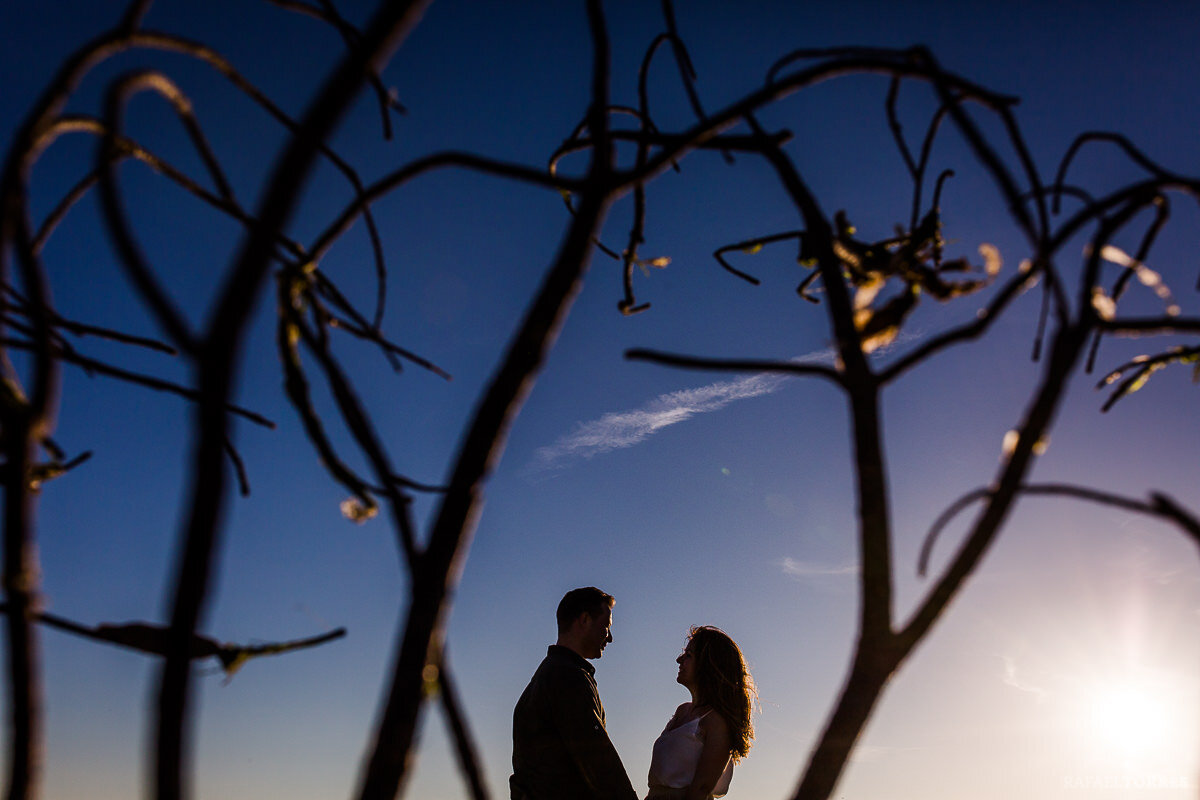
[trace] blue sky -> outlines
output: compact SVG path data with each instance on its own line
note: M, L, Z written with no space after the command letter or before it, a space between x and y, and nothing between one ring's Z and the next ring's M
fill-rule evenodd
M787 797L841 682L855 631L854 524L844 402L828 385L799 379L690 373L623 360L633 346L711 355L828 360L824 314L793 294L801 273L785 245L738 260L764 282L754 288L724 273L710 257L716 246L798 225L771 173L754 159L698 154L650 187L646 256L669 255L671 266L635 280L649 312L622 318L619 267L599 255L494 476L450 620L449 648L496 797L506 797L512 706L554 635L553 608L566 589L594 583L617 596L613 643L597 667L613 740L641 791L654 738L685 692L673 683L674 661L691 624L719 624L743 646L761 688L757 746L735 774L730 798ZM889 688L836 794L838 798L1194 798L1200 769L1200 570L1194 546L1159 523L1056 499L1024 501L979 572ZM384 680L406 586L392 535L380 519L356 527L338 513L344 493L327 480L283 397L265 297L240 379L239 401L279 422L275 432L237 423L254 493L233 503L208 632L225 641L279 640L346 625L349 637L318 650L252 663L226 684L218 673L201 676L198 798L323 798L350 794ZM1082 129L1118 130L1184 173L1200 162L1196 12L1190 3L678 3L706 107L716 109L757 86L776 57L799 46L928 44L942 63L987 86L1023 98L1017 114L1044 175ZM341 346L402 472L427 483L444 479L463 423L556 245L567 218L558 194L457 172L418 180L375 206L391 268L387 334L453 373L451 383L412 367L395 376L376 352ZM386 143L366 93L334 141L367 179L433 150L459 148L540 166L585 112L590 52L581 2L436 2L384 75L409 110ZM187 445L185 403L67 370L58 440L71 451L94 450L90 463L44 490L39 534L48 608L87 623L163 618ZM1039 370L1028 361L1039 296L1031 292L978 344L950 352L887 391L883 406L896 526L897 609L902 620L928 586L914 571L922 535L957 496L989 481ZM49 721L46 797L126 798L139 791L154 669L139 656L46 632ZM1036 475L1140 495L1157 488L1198 509L1196 388L1176 369L1102 416L1093 377L1076 380ZM828 210L844 208L866 238L882 238L907 217L909 185L884 123L885 80L862 78L821 84L762 115L765 123L795 132L789 150ZM295 115L340 51L337 36L313 22L259 2L158 0L146 24L210 42ZM120 173L143 244L193 319L199 319L240 232L134 164ZM217 76L177 56L124 55L86 80L70 109L94 113L108 81L137 65L168 71L189 95L242 200L254 199L283 133ZM5 142L65 54L119 19L120 4L57 0L0 9L0 126ZM92 198L75 209L45 251L55 298L63 314L151 335L154 327L121 281ZM934 166L955 168L942 202L951 256L996 244L1008 275L1027 253L986 178L951 134L934 149ZM663 25L656 3L606 3L613 40L613 100L633 103L641 52ZM1153 260L1188 313L1196 314L1195 212L1181 202ZM76 136L56 144L34 171L33 209L39 219L90 162L95 143ZM410 797L463 797L437 713L428 715ZM177 123L149 96L131 106L129 132L199 176ZM369 246L358 225L321 264L360 303L373 298ZM350 199L336 173L318 169L291 232L306 242ZM1080 159L1075 180L1103 192L1138 173L1101 146ZM656 62L651 101L669 126L690 120L670 60ZM892 353L974 313L973 299L917 313ZM90 352L179 380L187 376L171 359L84 341ZM1145 714L1137 736L1111 737L1108 706L1124 696ZM919 131L932 101L915 86L901 95L906 130ZM1116 340L1102 349L1102 369L1141 352L1145 343ZM628 200L615 207L603 240L621 245L630 215ZM343 10L361 22L371 5L357 1ZM953 526L933 562L952 551Z

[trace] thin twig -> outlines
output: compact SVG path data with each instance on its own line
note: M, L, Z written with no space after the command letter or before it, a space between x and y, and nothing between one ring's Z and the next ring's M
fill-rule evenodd
M765 245L780 241L793 240L802 240L804 234L803 230L797 230L748 239L721 247L714 251L713 256L721 266L732 274L754 285L760 285L759 279L734 267L725 259L724 254L728 252L739 251L753 254L758 252Z
M1172 174L1152 160L1123 135L1112 132L1090 131L1077 136L1061 161L1052 186L1054 213L1059 214L1061 189L1066 178L1067 171L1075 156L1086 143L1103 141L1115 144L1133 161L1159 180L1172 180Z
M73 350L56 350L53 355L56 359L79 367L89 373L95 373L154 390L176 395L198 403L203 399L200 391L159 378L120 368L83 355ZM275 423L265 416L232 403L226 403L224 407L228 412L237 415L268 429L275 429ZM32 342L4 337L0 342L3 346L24 351L30 351L35 346Z
M388 455L370 417L367 413L345 373L325 344L321 343L308 326L301 322L295 322L305 346L321 366L344 423L370 464L393 512L393 519L400 538L401 548L410 571L417 570L419 555L415 528L409 513L409 498L401 492Z
M244 462L232 441L227 437L225 444L225 449L228 456L235 469L240 495L247 498L251 492L249 481Z

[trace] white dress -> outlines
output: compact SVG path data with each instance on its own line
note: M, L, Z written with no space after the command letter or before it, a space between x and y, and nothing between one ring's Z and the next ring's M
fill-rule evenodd
M664 792L660 790L681 790L689 786L693 780L700 759L703 742L700 731L700 720L710 711L673 729L665 729L653 745L652 759L648 778L651 798L657 794L669 796L678 792ZM723 797L727 792L732 778L733 762L731 758L712 791L712 797Z

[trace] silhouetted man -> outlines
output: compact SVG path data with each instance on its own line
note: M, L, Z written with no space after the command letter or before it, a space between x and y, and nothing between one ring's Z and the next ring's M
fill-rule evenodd
M605 646L612 641L611 629L613 597L592 586L569 591L557 608L558 639L540 665L515 707L513 731L513 774L510 779L511 800L638 800L629 778L607 734L604 711L594 678L594 668L586 659L599 659Z

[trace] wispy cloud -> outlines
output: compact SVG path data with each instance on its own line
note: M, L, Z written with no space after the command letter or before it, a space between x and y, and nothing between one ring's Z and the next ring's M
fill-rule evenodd
M1004 684L1024 692L1035 695L1039 700L1044 699L1048 693L1046 689L1035 685L1026 680L1024 676L1019 673L1015 658L1006 655L1002 657L1004 665L1004 673L1003 680Z
M789 557L785 557L778 562L779 566L786 575L801 579L816 577L841 576L856 576L859 572L859 567L854 564L840 565L824 565L807 562Z
M705 386L663 394L636 409L618 412L609 412L594 420L579 423L574 431L561 437L552 444L538 449L535 454L535 469L544 470L562 466L566 461L577 458L590 458L597 454L635 445L660 430L699 414L718 410L738 400L760 396L774 392L788 379L784 375L754 375L742 379L718 382Z
M736 401L770 394L778 390L789 380L789 376L774 374L757 374L740 379L716 382L704 386L662 394L638 408L617 412L609 412L594 420L578 423L574 431L559 438L553 444L537 449L530 471L542 472L563 467L570 461L633 446L666 427L682 422L696 415L719 410ZM832 352L824 351L792 359L799 363L832 363Z

